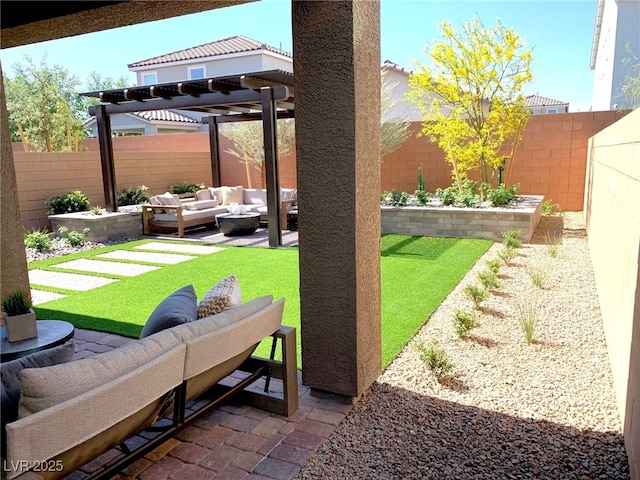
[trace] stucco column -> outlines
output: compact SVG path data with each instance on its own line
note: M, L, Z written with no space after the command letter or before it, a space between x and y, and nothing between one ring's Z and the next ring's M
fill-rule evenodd
M0 248L1 252L0 263L0 297L4 298L7 295L17 290L22 290L30 295L30 288L27 270L26 252L24 247L23 230L20 214L16 176L11 141L10 137L2 70L0 65L0 128L1 132L0 143L1 167L0 202L2 206L0 210Z
M350 397L359 397L381 373L380 248L380 6L378 1L368 0L342 1L314 1L294 0L292 6L297 172L298 183L302 360L303 383L313 388Z

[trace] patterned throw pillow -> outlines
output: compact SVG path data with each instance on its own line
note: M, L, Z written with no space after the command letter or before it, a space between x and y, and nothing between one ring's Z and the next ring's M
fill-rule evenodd
M197 318L199 319L222 312L222 311L233 308L241 303L241 291L236 277L232 275L221 280L210 289L204 296L198 305Z

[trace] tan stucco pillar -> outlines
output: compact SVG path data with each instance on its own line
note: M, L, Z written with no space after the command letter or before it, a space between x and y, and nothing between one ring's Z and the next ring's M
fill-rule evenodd
M299 212L301 322L303 383L312 388L358 398L381 373L380 278L380 2L371 0L339 1L314 1L294 0L292 4L293 45L294 54L296 143Z
M0 148L1 152L0 217L0 297L3 298L8 294L20 289L30 294L30 289L27 270L26 254L24 246L23 233L23 228L20 215L16 177L10 135L2 70L0 65Z

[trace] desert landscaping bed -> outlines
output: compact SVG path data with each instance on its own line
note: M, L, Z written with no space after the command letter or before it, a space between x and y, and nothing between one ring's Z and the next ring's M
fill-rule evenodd
M477 282L477 273L486 268L485 260L496 258L501 245L494 244L439 307L426 324L359 401L329 439L303 467L296 479L369 479L629 479L628 464L621 431L590 258L581 213L566 213L564 217L543 217L530 243L523 245L509 266L502 265L498 274L501 284L483 303L479 327L472 330L468 339L458 339L450 320L456 307L473 311L473 305L464 292L464 286ZM436 338L454 365L453 375L440 384L421 359L420 346ZM517 302L535 302L539 316L534 342L528 346L515 316ZM564 236L556 258L550 256L546 240L553 232ZM529 273L535 270L548 272L542 288L535 287Z

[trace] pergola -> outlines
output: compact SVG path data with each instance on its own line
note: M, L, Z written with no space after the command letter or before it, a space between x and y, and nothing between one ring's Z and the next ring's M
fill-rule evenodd
M282 246L277 145L277 118L294 118L293 85L293 74L280 70L272 70L237 75L233 75L151 85L138 86L95 92L88 92L81 95L100 99L103 104L89 107L89 114L96 117L104 188L105 204L108 211L117 211L117 191L115 181L115 169L110 122L110 115L143 111L175 109L210 114L202 117L202 122L209 125L212 182L214 187L221 186L219 139L219 125L223 123L258 120L263 121L264 148L268 215L269 245L273 247Z

